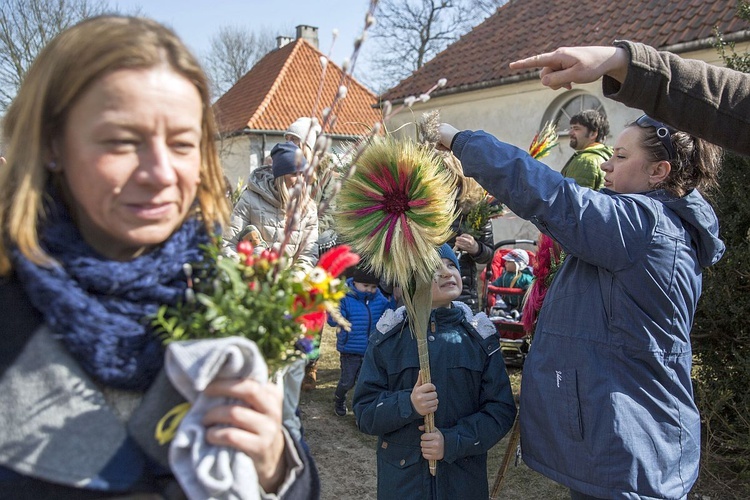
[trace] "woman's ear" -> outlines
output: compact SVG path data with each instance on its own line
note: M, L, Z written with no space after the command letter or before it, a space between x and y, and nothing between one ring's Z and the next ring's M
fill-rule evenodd
M668 178L671 171L671 162L664 160L657 162L653 163L650 168L649 183L650 186L655 186L663 182Z

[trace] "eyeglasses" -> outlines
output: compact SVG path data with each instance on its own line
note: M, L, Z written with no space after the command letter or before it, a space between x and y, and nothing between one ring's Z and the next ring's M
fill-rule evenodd
M656 129L656 134L668 154L668 159L672 160L676 158L676 154L671 139L671 135L677 131L675 129L644 114L635 121L635 124L641 128L652 127Z

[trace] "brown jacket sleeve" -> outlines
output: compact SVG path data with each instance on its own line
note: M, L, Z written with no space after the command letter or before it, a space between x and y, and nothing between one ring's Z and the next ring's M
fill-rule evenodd
M625 41L618 41L614 44L629 51L631 60L626 79L622 85L612 78L603 77L603 94L630 107L641 109L654 118L713 143L743 154L750 154L750 75L696 60L683 59L669 52L661 52L647 45Z

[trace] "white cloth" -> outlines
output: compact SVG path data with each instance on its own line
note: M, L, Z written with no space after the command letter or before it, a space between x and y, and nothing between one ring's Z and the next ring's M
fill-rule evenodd
M298 441L302 441L302 425L300 417L296 413L299 403L301 391L301 385L305 375L306 359L298 359L281 369L274 375L274 381L279 385L283 385L283 393L284 397L283 401L282 414L283 423L286 428L294 439Z
M225 398L206 397L202 392L213 380L251 378L261 383L266 383L268 378L267 366L255 343L247 339L239 337L224 338L170 343L167 349L165 364L166 373L175 388L193 405L183 419L170 446L169 455L170 466L188 498L192 500L204 499L253 500L261 498L256 469L250 457L234 448L211 446L205 439L206 428L201 422L207 411L214 407L229 403Z

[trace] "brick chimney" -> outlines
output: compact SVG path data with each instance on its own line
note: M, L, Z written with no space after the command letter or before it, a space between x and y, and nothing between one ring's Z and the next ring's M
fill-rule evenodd
M302 39L306 40L313 45L316 49L319 48L318 29L319 28L311 26L305 25L297 25L296 28L296 39Z
M291 42L293 38L286 36L277 36L276 39L277 46L275 48L280 49Z

